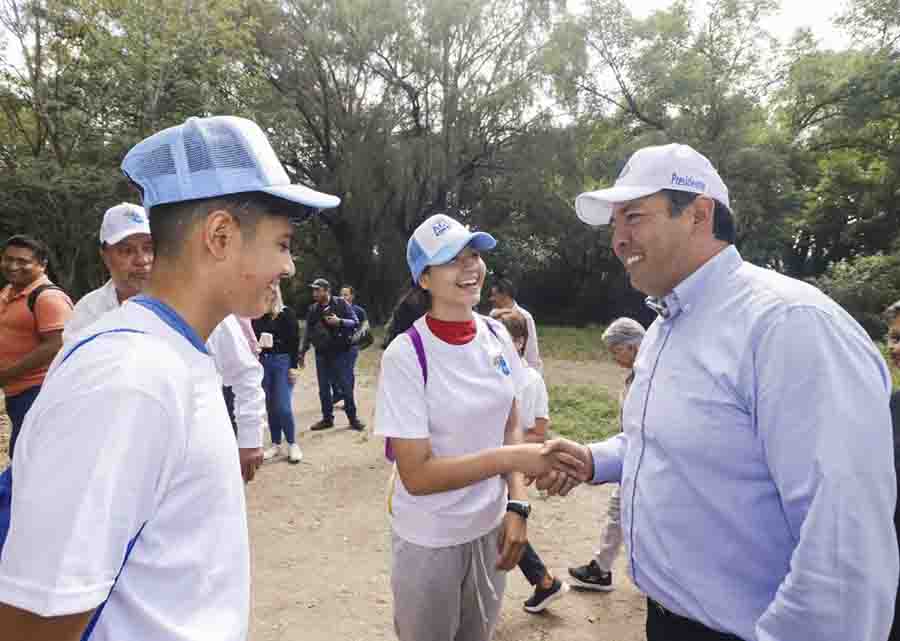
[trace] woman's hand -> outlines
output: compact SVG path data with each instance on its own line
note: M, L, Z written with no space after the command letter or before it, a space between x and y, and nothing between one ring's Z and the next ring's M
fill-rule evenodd
M499 557L496 564L497 569L508 571L516 567L528 542L527 533L527 520L520 515L512 512L507 512L501 525L498 538L498 549Z

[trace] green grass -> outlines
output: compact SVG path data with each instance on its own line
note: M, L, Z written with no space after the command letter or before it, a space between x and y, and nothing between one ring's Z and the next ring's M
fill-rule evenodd
M550 429L558 435L583 443L588 443L601 440L619 431L619 411L618 402L610 397L604 389L589 385L551 385L549 389L551 425Z
M609 357L601 338L605 327L592 326L585 328L550 326L542 326L538 325L538 332L541 357L545 359L555 359L577 361L608 361Z

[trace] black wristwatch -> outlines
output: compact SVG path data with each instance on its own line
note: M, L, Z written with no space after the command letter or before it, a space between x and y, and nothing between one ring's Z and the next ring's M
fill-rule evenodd
M509 500L507 504L507 511L516 513L526 520L529 517L531 509L530 503L522 500Z

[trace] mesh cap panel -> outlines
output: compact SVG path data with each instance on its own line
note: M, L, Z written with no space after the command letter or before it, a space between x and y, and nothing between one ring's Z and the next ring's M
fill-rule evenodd
M143 176L152 177L167 175L173 175L177 172L174 159L169 146L161 146L139 155L136 161L139 175Z

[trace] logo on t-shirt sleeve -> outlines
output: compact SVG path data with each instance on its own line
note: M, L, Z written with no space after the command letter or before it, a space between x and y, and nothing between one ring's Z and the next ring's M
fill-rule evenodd
M496 369L505 376L508 376L512 373L507 362L502 354L497 354L493 360L493 364Z

